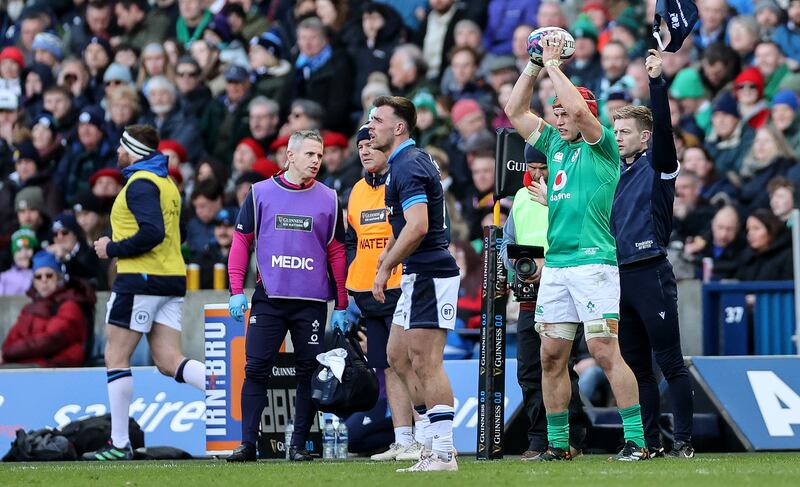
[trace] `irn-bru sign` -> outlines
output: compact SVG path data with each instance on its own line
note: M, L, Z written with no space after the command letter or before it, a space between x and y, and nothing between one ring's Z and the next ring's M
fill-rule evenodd
M242 322L238 322L230 317L227 305L205 305L205 348L206 380L206 454L216 454L230 452L241 443L241 389L244 378L245 344L246 325L249 315Z
M245 341L249 312L241 323L230 318L227 304L205 305L205 348L206 380L206 454L226 454L241 444L242 411L240 394L245 375ZM261 458L280 457L285 456L283 443L285 428L293 411L295 382L293 365L289 354L281 353L273 369L267 393L267 406L262 414L259 450ZM315 421L310 440L315 440L318 435L318 425ZM281 352L286 352L290 345L288 341L281 346ZM315 451L316 445L313 441L307 445L310 451Z

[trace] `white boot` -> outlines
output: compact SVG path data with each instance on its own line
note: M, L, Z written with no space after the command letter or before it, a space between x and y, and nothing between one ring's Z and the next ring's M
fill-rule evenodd
M408 468L402 469L398 469L397 472L416 472L439 471L458 471L458 466L455 454L451 455L449 461L443 461L440 457L429 450L424 450L421 454L420 460L414 465Z
M421 453L424 448L422 444L418 442L414 441L413 443L404 448L404 450L397 455L395 459L399 461L419 461L421 457Z
M398 455L404 452L409 446L403 446L398 443L392 443L389 448L389 449L384 452L375 454L370 457L370 460L375 461L392 461L397 459Z

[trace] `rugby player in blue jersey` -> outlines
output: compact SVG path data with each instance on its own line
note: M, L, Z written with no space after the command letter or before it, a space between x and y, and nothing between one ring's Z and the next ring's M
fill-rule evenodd
M442 363L447 330L454 329L460 277L457 265L448 250L449 240L446 224L444 197L438 167L429 154L417 147L411 136L416 122L416 109L410 100L401 97L384 96L376 98L369 128L372 148L387 154L389 166L385 199L393 234L385 252L381 255L372 293L379 302L385 301L384 290L394 268L402 262L401 294L395 312L387 350L390 365L404 382L418 414L425 416L429 423L425 428L425 447L419 461L411 467L397 471L438 471L458 469L453 446L452 426L454 414L452 389ZM415 376L419 382L419 391L409 387ZM396 340L401 335L405 340Z

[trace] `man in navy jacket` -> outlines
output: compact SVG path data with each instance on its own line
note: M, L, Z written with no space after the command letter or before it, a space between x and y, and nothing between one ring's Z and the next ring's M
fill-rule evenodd
M675 180L680 170L673 138L666 83L662 75L662 60L657 50L650 50L646 65L650 80L650 95L652 110L642 106L625 106L613 112L614 130L621 158L621 174L613 205L611 225L617 244L621 291L619 335L619 342L623 357L637 377L646 442L652 456L663 455L658 428L660 398L658 384L654 376L652 360L653 353L669 385L675 423L674 434L675 444L668 456L691 458L695 455L691 443L693 405L691 380L681 352L677 304L677 285L666 251L672 225Z

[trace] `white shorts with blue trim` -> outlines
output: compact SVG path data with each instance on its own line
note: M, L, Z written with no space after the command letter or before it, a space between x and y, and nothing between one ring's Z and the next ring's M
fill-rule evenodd
M401 279L401 295L396 306L393 319L393 324L407 329L442 329L451 330L455 329L457 304L460 282L460 276L438 278L413 274L404 274Z
M153 323L161 324L181 332L183 297L168 296L143 295L112 292L107 304L106 323L129 329L141 333L150 333Z

